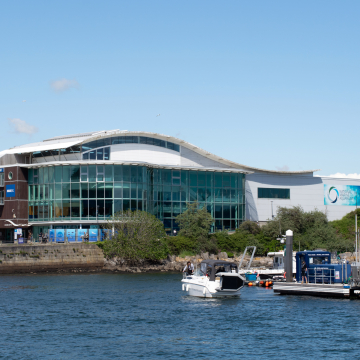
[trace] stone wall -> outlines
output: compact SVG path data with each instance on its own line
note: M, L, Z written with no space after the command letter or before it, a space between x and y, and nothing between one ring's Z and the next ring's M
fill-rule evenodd
M0 245L0 274L13 273L28 273L65 271L86 270L101 270L104 265L104 256L102 251L96 244L59 244L57 245L48 244L44 245Z

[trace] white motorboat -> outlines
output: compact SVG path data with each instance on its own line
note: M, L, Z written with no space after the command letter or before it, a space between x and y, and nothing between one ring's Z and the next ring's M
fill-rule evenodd
M196 269L192 275L186 274L182 280L182 290L187 292L187 294L191 296L211 298L218 297L239 296L241 288L244 286L244 279L238 272L238 267L236 263L219 260L203 260L200 264L200 269Z

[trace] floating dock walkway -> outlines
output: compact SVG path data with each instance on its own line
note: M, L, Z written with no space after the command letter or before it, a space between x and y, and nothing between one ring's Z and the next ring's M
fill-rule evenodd
M348 298L359 297L360 291L360 287L351 287L350 285L338 284L323 284L290 282L274 282L273 289L275 293L293 295L308 295L312 296L333 297Z

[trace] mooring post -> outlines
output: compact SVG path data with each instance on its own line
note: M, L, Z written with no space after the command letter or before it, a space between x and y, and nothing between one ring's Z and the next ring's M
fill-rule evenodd
M287 230L286 233L286 249L285 264L286 278L286 282L292 282L293 280L293 231L291 230Z

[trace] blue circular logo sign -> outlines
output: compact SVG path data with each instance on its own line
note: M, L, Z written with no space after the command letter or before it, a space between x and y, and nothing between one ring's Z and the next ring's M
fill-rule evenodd
M338 199L339 197L339 193L337 189L335 189L337 188L333 186L331 187L330 188L328 194L328 198L331 203L335 203Z

